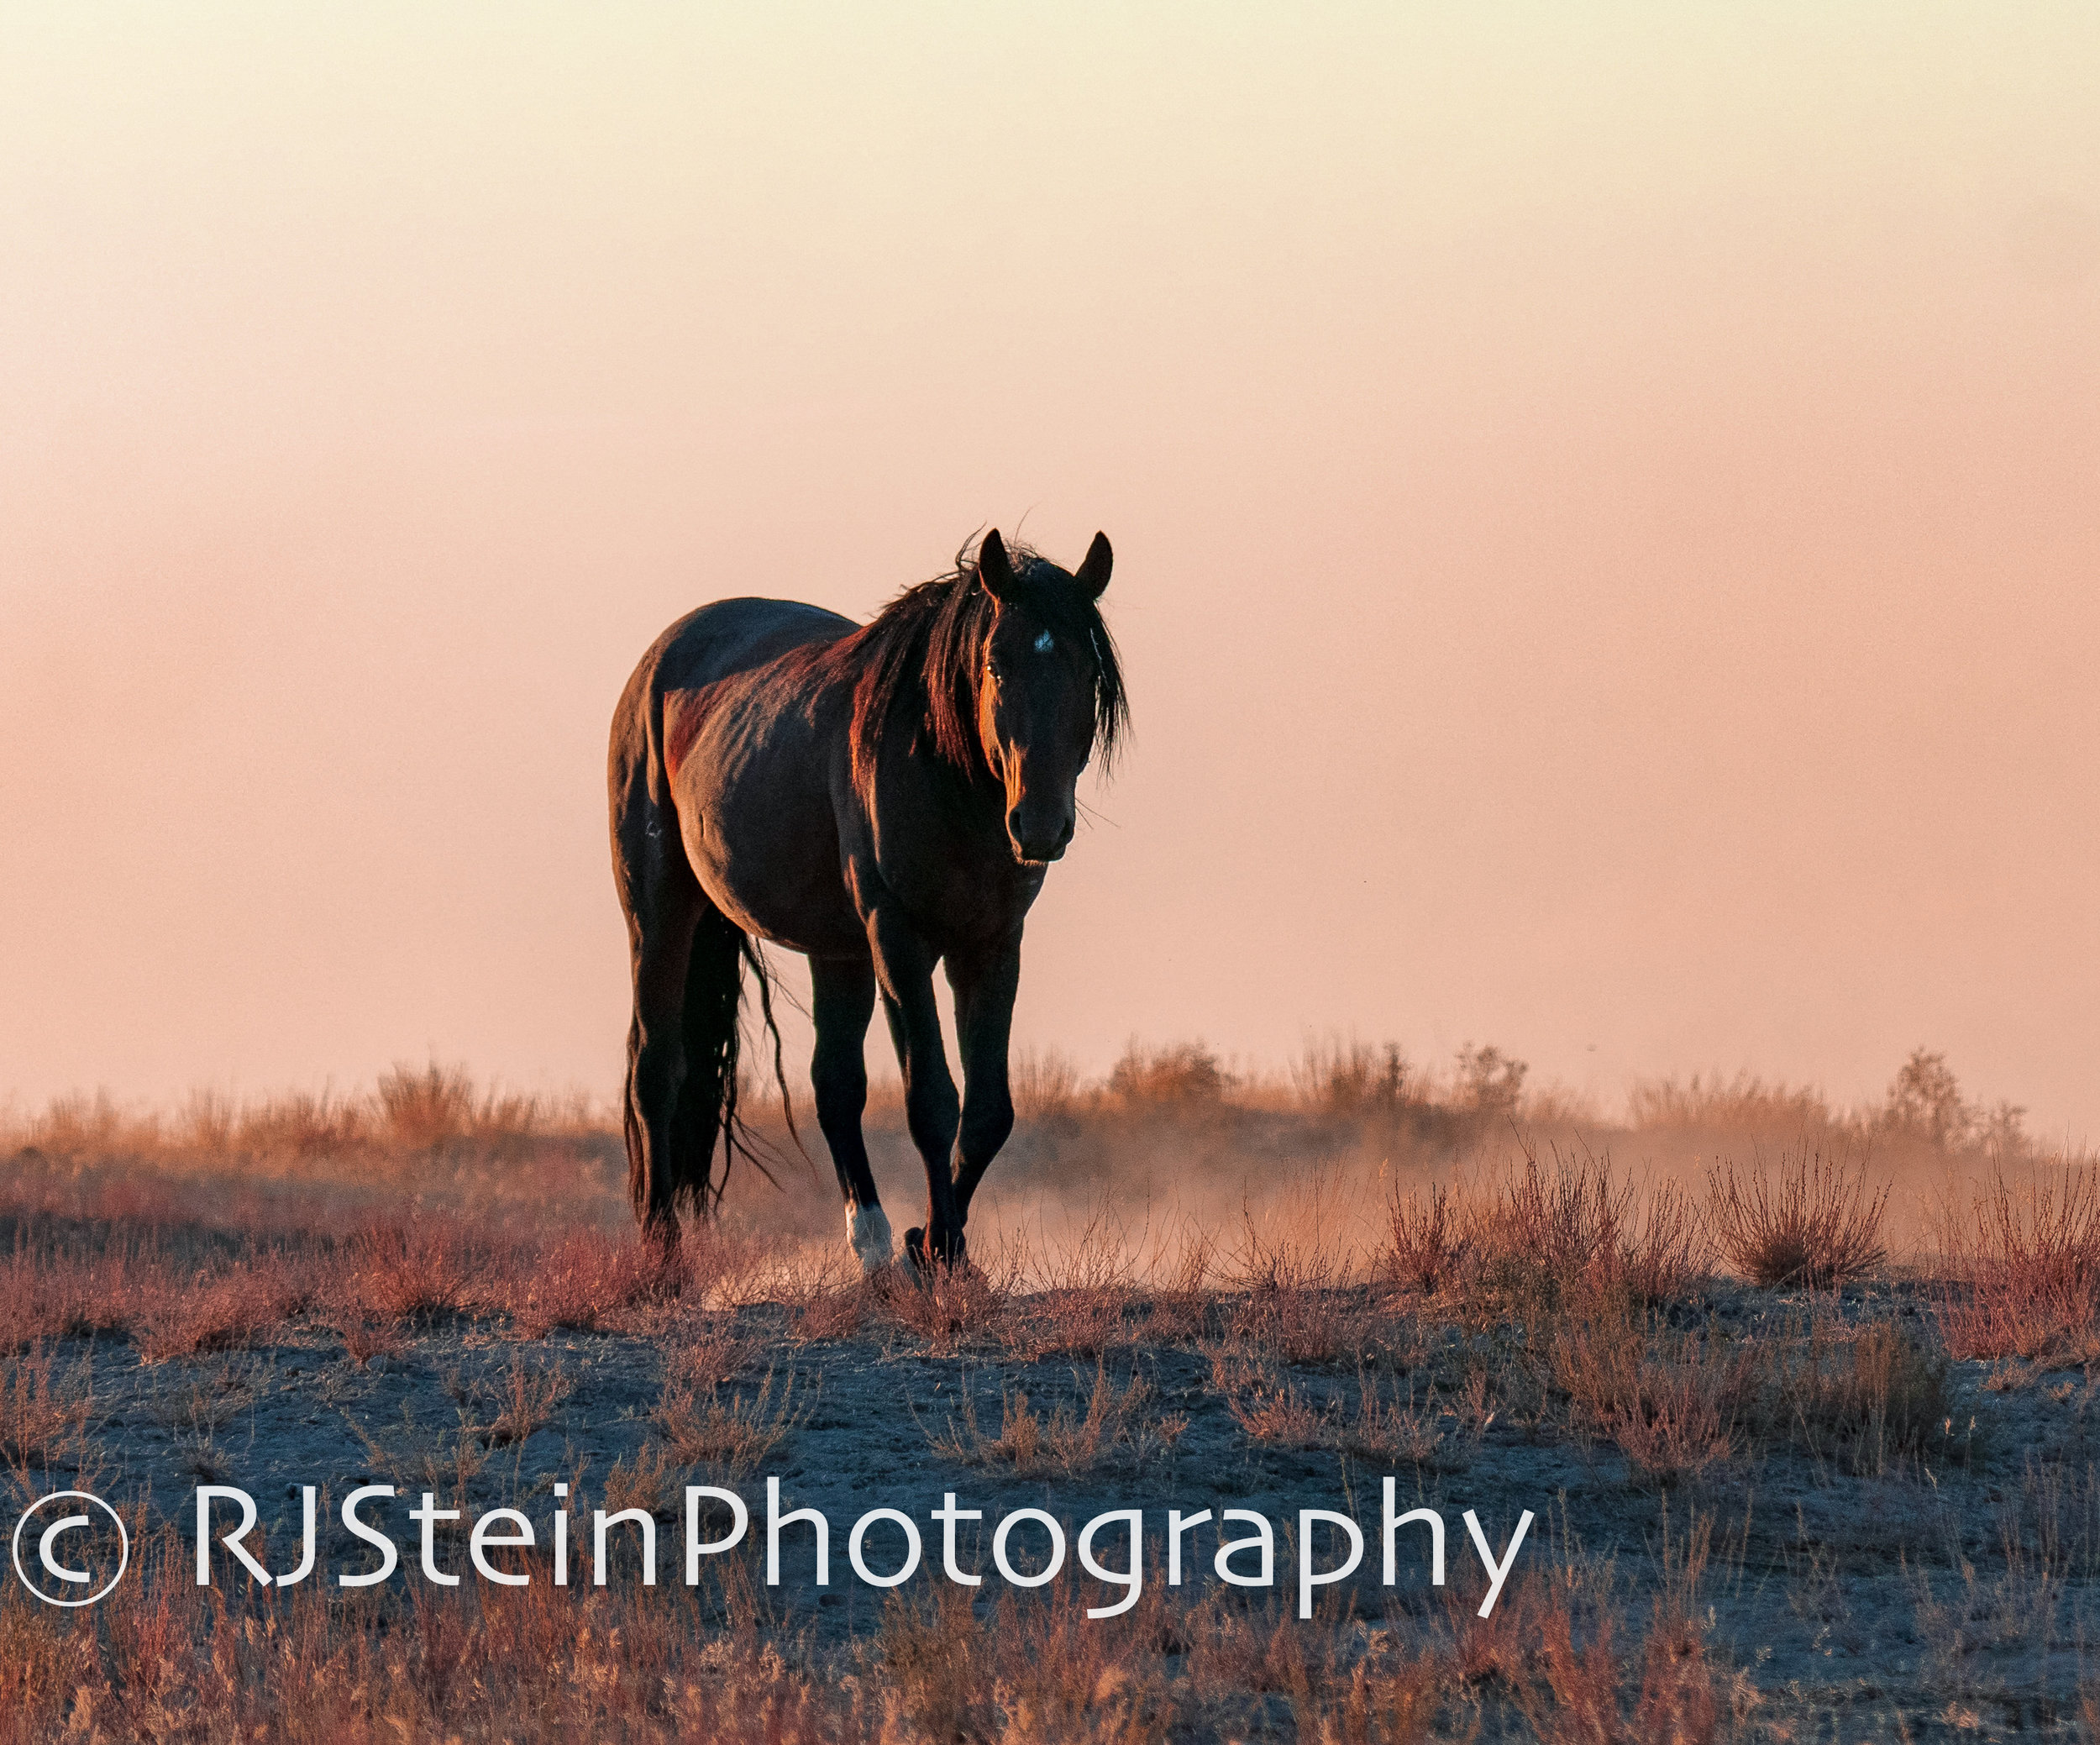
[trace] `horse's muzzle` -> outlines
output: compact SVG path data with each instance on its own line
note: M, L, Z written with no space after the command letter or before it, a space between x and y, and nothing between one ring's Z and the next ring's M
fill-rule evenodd
M1074 821L1068 818L1056 838L1030 838L1024 833L1020 807L1009 811L1006 822L1010 842L1016 859L1024 864L1047 864L1061 859L1074 834Z

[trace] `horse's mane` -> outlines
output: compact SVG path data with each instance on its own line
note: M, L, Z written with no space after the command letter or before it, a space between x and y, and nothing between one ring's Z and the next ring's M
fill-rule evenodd
M925 744L943 761L972 775L987 770L975 723L984 641L995 618L995 604L979 579L976 558L966 544L951 571L906 588L865 626L816 650L812 664L827 678L852 686L851 749L853 780L865 792L871 786L878 751L892 733ZM1071 576L1025 544L1009 541L1006 547L1012 568L1026 590L1026 608L1056 634L1090 649L1095 660L1095 740L1105 766L1112 761L1128 723L1127 701L1115 643L1095 602L1086 599Z

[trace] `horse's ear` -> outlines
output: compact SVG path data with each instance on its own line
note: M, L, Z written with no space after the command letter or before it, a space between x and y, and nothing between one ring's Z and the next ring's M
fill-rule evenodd
M987 591L1000 603L1011 603L1018 597L1019 585L1000 533L995 528L987 531L980 543L977 565L979 577Z
M1090 602L1098 600L1109 582L1113 560L1112 549L1104 533L1097 532L1084 559L1074 576L1083 597Z

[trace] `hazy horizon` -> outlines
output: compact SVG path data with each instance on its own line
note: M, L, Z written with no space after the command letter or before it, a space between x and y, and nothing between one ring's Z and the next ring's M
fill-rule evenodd
M1493 1041L1551 1080L1612 1099L1637 1075L1740 1070L1873 1099L1914 1046L1943 1050L1972 1098L2025 1105L2038 1137L2100 1138L2100 13L2068 6L1430 13L1427 9L960 11L383 8L333 13L57 9L0 21L0 1099L351 1082L431 1054L522 1085L612 1087L627 1024L626 948L605 845L604 736L622 681L667 622L711 597L779 593L863 617L991 523L1074 562L1099 527L1118 553L1105 607L1131 675L1134 738L1030 921L1016 1038L1102 1071L1133 1034L1280 1065L1312 1033L1394 1039L1423 1062Z

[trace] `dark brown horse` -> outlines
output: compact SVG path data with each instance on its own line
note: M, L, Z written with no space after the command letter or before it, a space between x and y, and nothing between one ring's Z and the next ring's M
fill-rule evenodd
M631 1191L643 1227L675 1244L680 1206L705 1213L721 1191L711 1169L718 1138L726 1170L738 1138L739 1010L747 962L772 1017L759 938L808 954L816 1039L811 1071L816 1113L845 1196L848 1243L870 1273L890 1261L891 1239L862 1140L865 1032L879 996L904 1078L909 1129L928 1174L927 1222L906 1238L914 1264L960 1259L969 1200L1013 1125L1006 1056L1025 915L1075 829L1077 779L1096 747L1110 754L1127 718L1116 652L1096 606L1112 568L1109 541L1098 533L1077 572L1068 573L991 531L953 572L907 590L865 627L807 604L748 597L720 601L679 620L648 651L626 686L614 717L609 762L615 877L629 928L634 995L624 1106ZM953 996L964 1079L960 1103L948 1065L932 982L943 964Z

